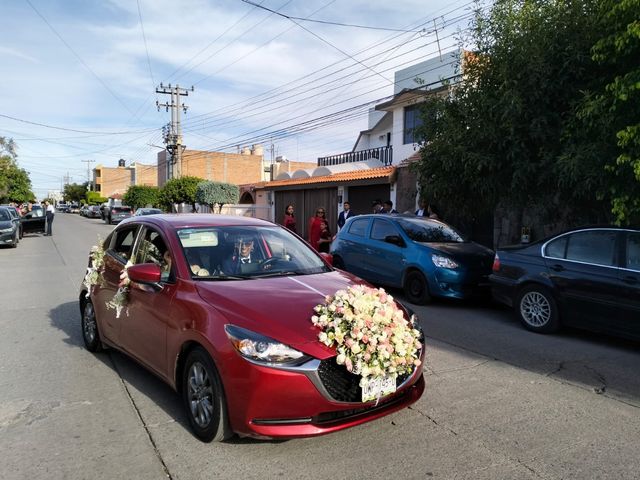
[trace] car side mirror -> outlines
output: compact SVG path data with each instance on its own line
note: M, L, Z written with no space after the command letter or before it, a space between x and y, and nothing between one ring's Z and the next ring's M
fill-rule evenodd
M396 245L400 247L404 247L405 243L403 239L398 235L389 235L384 238L385 243L390 243Z
M319 252L320 256L331 266L333 266L333 257L331 254L324 252Z
M161 280L161 267L152 263L147 263L143 264L131 265L127 270L128 276L131 281L145 285L157 286Z

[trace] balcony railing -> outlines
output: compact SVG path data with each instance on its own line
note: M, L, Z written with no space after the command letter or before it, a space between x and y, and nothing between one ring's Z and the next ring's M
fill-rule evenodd
M365 161L373 159L379 160L383 166L388 166L392 165L393 159L393 146L385 146L376 148L344 153L336 155L324 157L319 157L317 164L319 166L328 166L356 162Z

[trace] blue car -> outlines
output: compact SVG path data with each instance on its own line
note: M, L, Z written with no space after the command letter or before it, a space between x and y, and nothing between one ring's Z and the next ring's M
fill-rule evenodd
M351 217L340 231L332 244L333 266L343 269L373 283L403 289L408 300L416 305L430 302L432 296L464 299L479 293L488 293L488 277L491 273L494 255L492 250L473 242L467 241L449 225L437 220L407 215L385 215L375 214Z

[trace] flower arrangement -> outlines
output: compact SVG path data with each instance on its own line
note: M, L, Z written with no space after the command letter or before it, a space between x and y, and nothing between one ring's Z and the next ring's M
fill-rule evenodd
M83 282L87 289L86 295L87 299L93 292L96 285L102 286L104 282L103 274L104 266L104 256L105 254L102 241L99 237L98 244L93 246L90 251L90 264L87 269ZM130 280L128 276L127 270L133 263L128 261L121 274L117 292L111 300L105 303L107 308L116 310L116 318L120 317L122 311L127 305Z
M361 377L360 386L365 387L372 379L390 377L394 379L399 375L412 372L414 368L420 365L419 351L422 346L420 340L420 332L414 328L415 315L409 321L405 318L403 310L398 307L392 296L383 290L360 285L337 291L334 296L327 296L324 304L317 305L314 310L317 314L312 316L312 323L322 330L318 335L320 341L330 347L335 345L337 353L336 362L345 366L348 371Z
M117 291L113 298L108 302L106 304L107 309L116 309L116 318L119 318L123 309L125 309L128 299L129 288L131 281L128 275L127 269L134 264L129 260L125 265L125 266L120 275L120 280ZM127 317L128 315L128 309L126 309Z
M92 292L95 285L102 285L103 281L102 272L104 265L104 250L102 244L102 240L98 237L98 244L92 247L90 251L90 264L87 268L87 271L84 278L83 283L87 288L86 298L88 298Z

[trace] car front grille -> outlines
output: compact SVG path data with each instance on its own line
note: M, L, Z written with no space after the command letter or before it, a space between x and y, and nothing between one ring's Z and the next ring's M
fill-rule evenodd
M361 377L351 373L342 365L337 364L334 357L321 361L317 371L324 387L334 400L342 402L361 402L362 398L362 390L359 384ZM410 376L412 372L397 376L396 385L398 388Z

